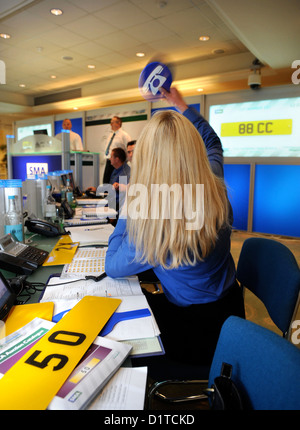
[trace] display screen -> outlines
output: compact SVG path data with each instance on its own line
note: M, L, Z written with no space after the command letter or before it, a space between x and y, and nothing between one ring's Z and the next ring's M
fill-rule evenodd
M25 137L35 134L47 134L48 136L52 136L52 126L49 122L48 124L32 125L30 126L18 127L17 132L17 142Z
M47 129L40 129L32 131L35 133L33 134L41 134L48 135L48 133Z
M0 274L0 320L2 320L7 314L11 308L14 302L14 296L10 290L9 290L5 279L1 273Z
M1 278L0 279L0 303L2 303L2 302L8 294L9 293L6 286Z
M0 248L3 252L4 251L6 247L10 245L10 244L14 242L11 236L12 235L7 235L3 236L0 240Z
M209 112L209 122L221 139L225 157L300 157L300 97L294 98L284 98L280 99L235 103L220 105L211 105Z

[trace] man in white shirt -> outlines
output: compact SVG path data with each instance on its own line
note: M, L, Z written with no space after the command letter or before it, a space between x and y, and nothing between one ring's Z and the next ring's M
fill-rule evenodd
M114 169L110 162L111 153L112 149L117 148L122 148L126 154L127 150L127 143L132 139L122 128L122 121L120 117L114 116L111 120L111 131L107 140L107 143L105 148L105 152L106 164L103 177L103 184L108 184L110 179L111 174Z
M79 134L76 133L71 130L72 128L72 123L70 119L65 119L62 124L62 128L65 130L69 130L70 132L70 150L75 151L82 151L84 150L82 140ZM55 136L55 137L61 140L62 140L61 133L60 133Z

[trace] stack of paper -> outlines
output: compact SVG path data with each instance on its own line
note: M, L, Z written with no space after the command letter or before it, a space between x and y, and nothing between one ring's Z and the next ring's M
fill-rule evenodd
M73 242L78 242L81 244L87 244L106 245L108 244L108 240L110 236L114 230L114 227L110 224L102 224L104 225L84 226L79 226L73 227L69 226L68 229L70 232L71 238Z
M64 221L64 227L81 226L96 225L103 224L107 224L108 222L106 218L91 218L93 219L85 218L73 218Z
M115 218L117 214L116 210L115 209L104 206L97 205L96 207L83 207L81 210L82 217L89 217L108 218Z
M89 349L55 396L48 407L48 409L85 409L94 399L119 368L126 358L131 350L131 346L125 343L115 342L105 338L97 337ZM1 340L0 349L0 379L27 351L31 347L54 326L54 323L38 318L36 318L14 333ZM96 404L98 404L100 397L98 396Z
M90 410L142 410L144 407L145 393L145 389L147 377L147 367L138 367L136 368L122 367L111 379L97 398L92 402L88 408Z
M92 206L86 207L77 207L75 211L75 217L81 217L86 218L84 217L105 218L115 218L117 214L116 210L112 208L110 208L106 206L96 205L98 206L90 207Z
M136 356L162 354L163 350L159 336L160 332L154 317L148 304L147 300L142 291L137 277L133 277L114 279L107 277L99 282L91 280L81 280L73 283L71 278L70 283L66 283L66 279L54 277L49 280L49 282L40 301L45 302L50 301L54 303L54 315L58 315L71 308L82 298L87 295L105 297L119 298L122 300L116 312L125 312L134 311L140 309L146 309L150 311L151 315L135 319L131 319L123 321L115 325L111 332L104 337L117 341L125 341L133 347L131 354Z
M85 206L90 205L94 205L105 206L108 204L108 200L103 198L90 199L84 198L83 199L77 198L76 200L78 205Z
M125 343L115 342L101 337L97 337L85 355L51 402L48 409L53 410L68 409L70 410L85 409L102 389L119 368L130 352L131 346Z
M97 276L105 272L105 259L107 247L103 248L89 248L79 248L76 253L71 263L64 266L61 276L62 279L69 278L83 278L87 275L92 275Z

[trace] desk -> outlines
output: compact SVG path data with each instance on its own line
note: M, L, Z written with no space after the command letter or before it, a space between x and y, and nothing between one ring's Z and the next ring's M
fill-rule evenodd
M151 406L151 410L182 410L193 409L200 410L209 408L208 403L204 401L194 404L189 403L185 404L169 405L154 398ZM52 274L60 274L62 270L63 266L41 266L26 279L30 282L46 283ZM58 237L50 238L38 235L35 235L31 244L32 245L50 252L58 241ZM34 303L38 302L42 292L38 291L31 296L27 303ZM140 365L130 358L129 358L123 363L122 367L134 367ZM173 396L175 395L186 394L178 387L172 386L171 390L168 394ZM14 277L15 274L7 271L3 271L5 277L10 278ZM145 358L144 363L140 363L141 366L149 366L149 359ZM147 390L153 381L149 377L146 389ZM147 276L144 280L156 281L156 279L151 279ZM202 387L196 388L201 391Z
M27 277L27 281L31 283L37 282L46 284L50 276L55 273L61 273L63 266L39 266L32 274ZM25 237L29 240L32 236L32 242L28 243L30 245L44 250L48 252L52 252L51 251L58 240L58 237L52 237L52 238L39 235L29 235ZM27 303L38 303L41 292L38 291L31 295ZM10 279L19 276L15 274L15 273L1 269L0 269L6 279Z
M60 265L61 266L41 266L31 275L27 277L26 281L33 283L37 282L46 284L50 276L54 274L60 274L64 266ZM51 252L52 249L56 244L58 240L58 237L53 238L49 238L37 235L35 235L32 242L30 244L37 247L45 250ZM42 291L36 291L30 298L26 303L33 303L38 302ZM15 274L4 270L5 277L9 279L15 277ZM125 340L122 347L125 347L129 343L130 344L130 338L133 343L133 338L128 337L122 339L129 339L128 341ZM132 367L130 358L127 362L122 364L122 367ZM132 299L143 298L146 304L146 301L144 297L139 296L137 297L134 293ZM143 330L150 323L146 322L143 326ZM131 377L128 369L127 373L128 375L127 380ZM124 301L122 301L122 305L127 303L124 297ZM133 305L140 302L140 300L137 302L134 299ZM130 371L130 373L136 372L136 370L132 369L133 372ZM144 371L144 379L146 376L145 369ZM146 387L141 386L143 391ZM138 285L137 280L133 281ZM134 338L134 342L139 339ZM117 280L115 281L109 280L112 282L117 282ZM89 320L89 318L86 318L85 321ZM141 326L139 323L139 329ZM121 346L119 347L121 350ZM121 313L121 307L120 310ZM98 313L97 316L98 319Z

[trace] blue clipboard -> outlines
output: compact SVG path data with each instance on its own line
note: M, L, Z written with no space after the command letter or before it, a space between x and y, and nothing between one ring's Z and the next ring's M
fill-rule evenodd
M134 311L120 312L115 312L110 318L99 334L99 336L105 336L112 331L115 325L121 321L122 321L150 316L151 316L151 311L147 308L142 308L144 309L132 310ZM61 312L53 316L52 321L53 322L57 323L70 309Z

